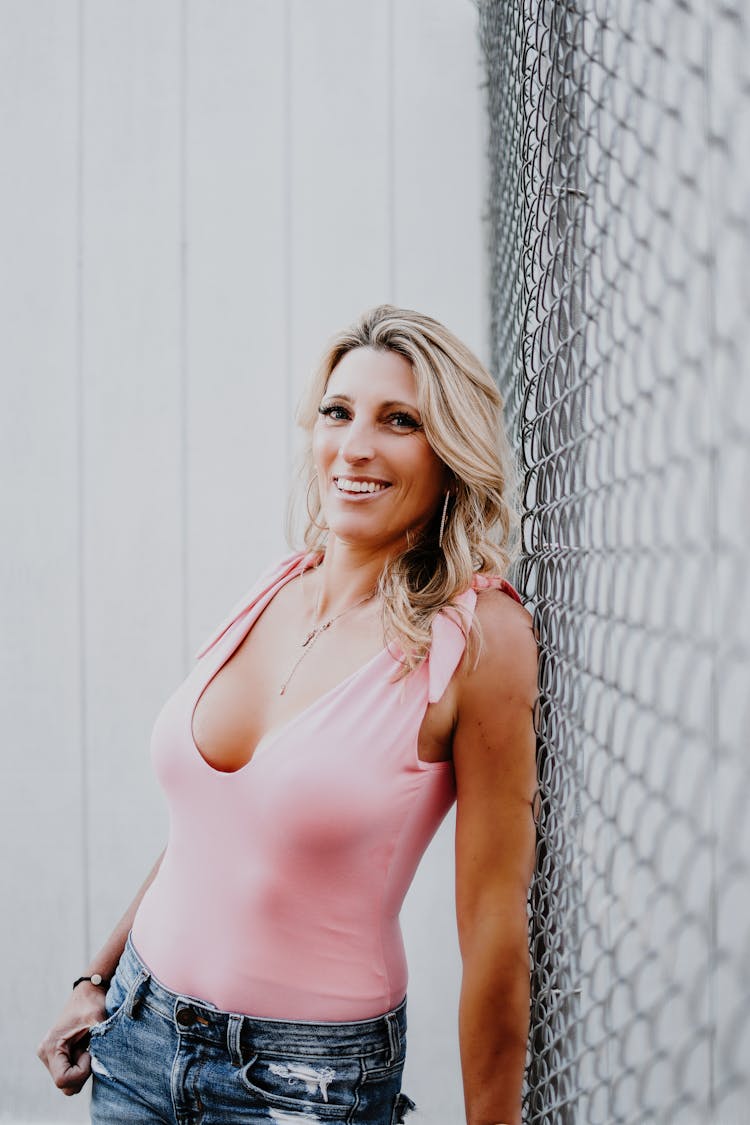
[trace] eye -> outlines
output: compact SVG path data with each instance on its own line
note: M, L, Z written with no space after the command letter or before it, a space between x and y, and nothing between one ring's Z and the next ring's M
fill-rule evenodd
M322 416L328 418L332 421L344 421L349 419L350 415L346 407L340 404L333 403L331 404L321 404L318 409L318 413Z
M421 424L412 416L405 412L400 411L389 415L387 421L392 424L394 428L404 430L412 431L422 429Z

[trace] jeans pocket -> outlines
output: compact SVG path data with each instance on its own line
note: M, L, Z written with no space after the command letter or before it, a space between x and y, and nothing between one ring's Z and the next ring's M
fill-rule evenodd
M106 1033L117 1020L124 1006L128 993L128 989L118 969L115 973L110 984L105 997L105 1007L106 1015L104 1020L92 1025L89 1031L89 1037L96 1037Z
M404 1066L403 1059L398 1059L391 1063L384 1065L381 1059L365 1058L363 1077L358 1094L358 1109L362 1121L381 1123L387 1125L399 1120L394 1107L402 1104L399 1100L402 1074Z
M361 1078L359 1058L262 1053L256 1055L239 1071L240 1080L247 1091L263 1103L273 1108L292 1111L302 1115L306 1114L317 1119L346 1120L357 1103L357 1092Z

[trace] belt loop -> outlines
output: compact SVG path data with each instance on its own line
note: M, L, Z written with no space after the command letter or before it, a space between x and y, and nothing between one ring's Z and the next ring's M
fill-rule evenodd
M236 1067L242 1066L244 1062L241 1046L244 1018L242 1015L230 1014L228 1018L227 1027L227 1047L231 1062Z
M131 1018L134 1016L137 1005L140 1000L145 986L150 979L151 973L143 967L139 972L127 993L123 1006L124 1013Z
M388 1012L385 1017L388 1031L390 1055L389 1053L388 1066L396 1061L400 1054L401 1040L397 1017L395 1012Z

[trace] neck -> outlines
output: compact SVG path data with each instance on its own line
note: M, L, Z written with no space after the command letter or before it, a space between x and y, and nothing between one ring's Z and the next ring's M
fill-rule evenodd
M378 551L345 543L330 535L324 559L318 570L317 616L320 621L336 615L374 591L385 564L393 554L394 546Z

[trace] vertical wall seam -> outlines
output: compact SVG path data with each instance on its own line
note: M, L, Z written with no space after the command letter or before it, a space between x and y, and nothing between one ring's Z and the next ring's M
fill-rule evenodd
M394 0L388 0L386 11L387 26L386 31L387 77L386 104L387 150L387 202L388 216L387 220L388 242L388 290L391 303L397 304L396 286L397 282L396 273L396 142L395 81L396 77L395 54L395 21Z
M182 579L180 615L183 664L186 671L190 663L189 612L190 577L189 570L189 505L188 454L189 434L188 421L189 395L188 324L188 299L187 284L188 276L187 155L188 34L189 0L182 0L180 10L179 137L179 236L180 240L179 261L179 382L181 530L181 571Z
M293 304L292 285L293 256L292 235L292 186L293 164L292 111L292 47L291 24L291 0L284 0L282 37L283 41L283 167L282 171L284 199L283 210L283 248L284 270L283 276L284 344L283 372L287 410L287 418L291 418L294 406L294 380L292 350ZM286 484L285 492L289 496L293 478L293 425L289 421L285 428L285 441L284 456Z
M77 119L76 214L76 295L75 356L77 532L78 574L78 629L80 765L81 823L80 848L83 924L85 962L89 961L92 955L90 864L89 779L88 759L89 737L87 714L87 646L85 528L86 495L85 462L84 357L84 185L85 163L84 157L85 47L85 0L79 0L77 11L77 68L76 115Z
M709 572L709 632L711 648L708 730L709 752L712 762L709 809L710 875L708 910L707 1022L708 1026L708 1072L707 1111L713 1120L716 1106L716 1054L718 1001L717 992L717 969L719 954L718 915L718 889L719 869L717 849L717 788L720 763L719 740L719 648L718 597L720 539L718 523L719 497L718 403L713 358L717 341L716 320L716 252L709 250L706 262L706 401L709 419L708 472ZM706 189L705 208L709 249L719 245L714 226L716 217L711 136L712 132L711 92L712 86L712 25L710 12L704 23L703 93L704 101L703 139L706 150Z

